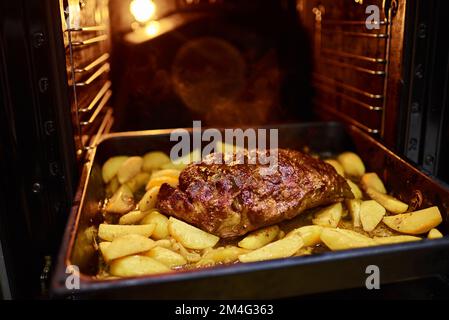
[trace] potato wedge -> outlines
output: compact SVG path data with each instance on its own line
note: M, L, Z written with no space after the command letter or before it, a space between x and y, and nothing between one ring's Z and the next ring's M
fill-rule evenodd
M385 194L387 193L386 189L382 181L377 174L372 172L373 173L366 173L362 176L360 181L361 185L364 190L368 190L370 188L375 190L378 192Z
M107 262L115 259L134 254L151 250L155 245L154 241L144 236L136 234L130 234L114 239L110 244L103 248L102 252L104 258Z
M363 195L361 190L360 189L357 184L348 179L346 179L347 182L350 188L352 193L353 193L355 199L362 199Z
M328 160L323 160L327 163L331 165L335 169L338 174L344 177L344 170L340 163L338 161L331 159L326 159Z
M386 213L386 209L374 200L369 200L361 202L360 211L360 220L364 231L370 232L373 231L382 220Z
M304 243L301 237L295 234L290 236L271 243L263 247L242 255L238 257L240 262L252 262L283 258L289 257L295 254L299 249L303 247Z
M353 226L357 228L357 227L361 227L360 211L362 202L362 200L358 199L350 199L345 201L345 203L351 216L353 222Z
M108 198L112 197L115 192L119 189L120 185L120 184L117 177L115 176L106 186L105 190L106 192L106 197Z
M146 172L139 172L138 174L129 180L126 184L130 189L133 193L134 193L144 188L150 179L150 174Z
M340 221L342 216L343 208L341 203L336 203L320 210L316 213L315 214L313 220L312 219L313 224L322 226L323 227L333 227L333 228L337 227Z
M198 252L192 251L187 250L180 242L177 242L176 239L172 245L172 249L176 252L180 254L189 262L195 263L201 260L201 256Z
M238 245L239 247L252 250L260 248L269 243L273 241L277 236L280 230L278 226L274 225L257 230L252 232L239 242Z
M153 224L156 226L151 236L153 239L158 240L165 239L169 236L168 225L168 218L160 213L156 211L153 211L146 215L146 216L141 222L141 224Z
M163 165L171 162L170 158L164 153L159 151L153 151L155 152L150 152L144 155L143 159L143 163L142 170L146 172L151 172L155 170L160 169Z
M98 236L102 239L108 241L112 241L117 238L127 235L134 234L140 235L146 237L150 237L155 229L155 224L137 225L120 225L104 224L100 224L98 232Z
M321 242L320 236L323 229L324 228L318 225L311 225L309 226L305 226L297 228L289 232L286 236L287 237L291 236L292 235L296 235L300 236L303 240L304 244L305 247L309 246L313 246Z
M172 169L166 169L162 170L154 171L151 175L151 179L161 177L171 177L177 179L178 179L181 172L180 170Z
M163 184L166 183L171 186L173 187L177 187L179 183L179 182L178 178L171 177L167 176L162 176L160 177L153 178L147 183L146 188L146 190L150 190L150 189L155 187L159 187Z
M146 256L154 259L164 264L170 268L178 267L187 264L187 260L181 255L169 249L162 247L158 247L156 246L149 251L144 254Z
M239 256L250 252L250 250L245 249L234 246L228 246L226 247L222 247L211 250L204 254L201 259L197 264L197 266L207 266L214 265L220 263L231 263L238 260Z
M143 212L147 212L155 208L157 201L157 197L159 192L160 186L155 186L147 191L140 201L139 204L139 210Z
M330 249L334 251L337 250L342 250L373 246L377 243L372 239L368 237L358 233L350 230L338 229L324 228L321 234L321 241Z
M139 223L147 214L140 211L132 211L120 217L119 222L120 225L133 225Z
M386 209L390 212L397 214L403 213L407 211L408 207L408 205L393 197L389 195L381 193L371 188L367 188L366 192L370 198L374 200L380 204Z
M104 164L102 168L102 176L104 183L108 183L116 176L119 169L123 163L124 162L130 157L126 156L117 156L115 157L109 158Z
M344 170L346 176L361 177L365 172L365 167L363 162L360 157L356 154L352 152L344 152L337 157L338 162L340 163Z
M401 243L405 242L418 241L422 240L422 238L413 236L403 235L399 235L399 236L379 237L374 237L374 239L377 243L382 245L387 244L392 244Z
M389 227L394 230L402 233L415 235L416 234L422 234L427 232L439 225L442 221L442 217L438 207L434 206L429 208L408 213L400 214L393 216L384 217L383 222Z
M130 157L124 161L117 172L117 177L120 183L123 184L127 182L134 177L141 171L142 167L143 161L142 157L135 156L131 157Z
M115 260L110 264L110 271L111 275L119 277L126 277L141 276L146 275L164 273L169 272L172 270L162 263L152 258L144 256L134 255L131 256Z
M178 163L175 164L175 163L170 162L163 165L162 165L160 169L163 170L174 169L172 170L182 171L187 165L188 164Z
M434 228L430 230L428 234L428 239L435 239L442 238L443 236L441 232L437 229Z
M215 246L218 241L219 241L219 237L215 236L184 222L173 217L170 217L168 223L168 228L170 235L178 241L185 247L191 249L203 249Z
M100 251L102 255L103 257L105 253L105 252L111 243L111 242L106 241L104 242L100 242L98 245Z
M124 214L132 210L135 206L134 201L134 197L132 192L127 185L122 185L107 202L105 209L106 212L111 213L120 214Z

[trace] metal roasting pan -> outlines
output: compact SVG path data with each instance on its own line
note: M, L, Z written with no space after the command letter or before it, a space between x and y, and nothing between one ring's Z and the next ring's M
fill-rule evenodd
M119 155L140 155L153 150L169 151L174 142L170 142L170 130L154 130L150 131L118 133L105 136L93 151L89 161L85 164L81 180L67 224L52 282L52 294L60 299L67 297L85 299L89 298L148 299L235 299L282 298L352 288L363 287L367 278L366 269L368 265L377 265L380 269L380 279L383 284L440 274L449 275L449 238L366 248L253 263L218 267L160 275L111 280L98 280L94 278L98 257L85 233L85 229L98 221L98 203L105 196L101 176L101 166L108 157ZM347 150L353 150L361 156L368 170L377 172L393 195L419 209L434 205L438 205L445 221L438 227L445 235L449 235L449 187L417 169L356 127L331 122L284 125L279 127L279 146L301 150L305 145L316 153L331 155ZM80 288L69 290L65 285L67 277L66 270L67 265L77 265L80 271Z

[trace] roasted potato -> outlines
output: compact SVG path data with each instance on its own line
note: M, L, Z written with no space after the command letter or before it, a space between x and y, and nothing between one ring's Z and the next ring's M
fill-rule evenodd
M422 240L422 238L412 236L404 235L399 235L399 236L379 237L374 237L374 239L377 243L382 245L387 244L393 244L406 242L417 241Z
M104 258L106 262L119 258L126 256L151 250L155 245L154 241L144 236L136 234L129 234L124 236L116 238L108 245L101 248L102 253Z
M113 195L119 188L121 186L119 182L117 177L116 176L106 185L105 192L106 190L106 195L108 198L113 196Z
M274 225L257 230L253 232L248 235L238 243L239 247L252 250L257 249L273 241L277 236L280 230L278 226Z
M343 208L341 203L336 203L320 210L316 213L315 214L313 220L312 219L313 224L318 225L325 227L333 227L333 228L337 227L339 223L342 216Z
M363 200L357 199L350 199L345 201L346 207L347 207L352 219L354 228L357 228L361 226L360 212L362 201Z
M120 183L123 184L127 182L134 177L140 172L142 168L143 160L142 158L137 156L133 156L125 160L121 165L117 172L117 177Z
M139 173L129 180L126 184L130 189L133 193L134 193L144 188L150 179L150 174L146 172L139 172Z
M124 214L131 211L135 206L133 193L127 185L122 185L114 194L108 201L104 210L109 213L120 214Z
M337 161L332 159L328 159L324 161L331 165L335 169L338 174L344 177L344 170L340 163Z
M181 255L169 249L162 247L160 247L156 246L149 251L144 254L146 256L154 259L164 264L170 268L178 267L187 264L187 260Z
M151 236L153 239L158 240L164 239L168 237L169 236L168 225L168 218L157 211L151 211L141 222L141 224L153 224L156 226Z
M358 248L372 246L376 245L376 242L372 239L368 237L353 231L341 229L323 228L321 235L321 241L330 249L334 251L337 250L341 250Z
M386 209L390 212L397 214L403 213L407 211L408 207L408 205L393 197L389 195L381 193L371 188L367 188L366 192L370 198L374 200L380 204Z
M429 231L439 225L442 221L442 217L438 207L434 206L429 208L413 212L384 217L383 222L389 227L394 230L402 233L416 235L425 233Z
M155 224L137 225L120 225L104 224L100 224L98 232L98 236L102 239L108 241L112 241L117 238L127 235L134 234L140 235L146 237L150 237L155 229Z
M289 257L294 255L304 244L303 239L299 236L294 234L284 238L271 243L265 246L248 253L238 256L240 262L251 262L283 258Z
M346 176L355 177L361 177L365 172L365 167L363 162L360 157L356 154L352 152L344 152L337 157L338 162L340 163L344 170Z
M119 222L120 225L133 225L139 223L147 214L140 211L132 211L120 217Z
M171 236L179 242L185 247L191 249L203 249L215 246L218 241L219 241L219 237L215 236L184 222L177 219L173 217L170 217L168 223L168 229Z
M355 199L362 199L363 195L362 192L359 187L355 183L348 179L346 179L347 182L350 187L351 191L353 194Z
M178 179L181 172L180 170L172 169L166 169L162 170L154 171L151 175L151 179L155 178L164 177L171 177L177 179Z
M143 159L143 163L142 170L146 172L151 172L155 170L160 169L162 166L171 162L170 158L164 153L159 151L153 151L155 152L150 152L144 155Z
M103 180L105 183L109 183L114 177L116 177L118 171L121 166L129 157L127 156L118 156L110 158L109 158L104 164L102 168L102 176Z
M126 257L112 261L110 265L110 273L112 276L125 277L141 276L146 275L164 273L169 272L172 270L164 264L150 257L137 255Z
M160 176L162 177L151 178L147 184L146 186L146 190L149 190L155 187L159 187L163 184L166 183L171 186L173 187L177 187L179 183L179 182L178 178L176 178L168 176Z
M435 239L442 238L443 236L441 232L437 229L434 228L430 230L428 234L428 239Z
M303 241L305 247L309 246L313 246L321 242L320 236L323 229L324 228L318 225L311 225L309 226L305 226L297 228L289 232L286 236L287 237L291 236L292 235L297 235L301 237Z
M382 181L376 173L367 173L362 176L362 177L360 181L361 185L364 190L368 190L370 188L375 190L378 192L385 194L387 193L386 189Z
M212 265L220 263L230 263L238 260L239 256L250 252L250 250L245 249L234 246L226 246L228 247L223 247L212 249L204 254L201 259L197 264L197 266L203 266Z
M157 198L160 188L160 186L155 186L147 191L140 201L139 204L139 210L143 212L147 212L155 208L157 202Z
M361 202L360 211L360 220L364 231L370 232L373 231L382 220L386 213L386 209L374 200L369 200Z

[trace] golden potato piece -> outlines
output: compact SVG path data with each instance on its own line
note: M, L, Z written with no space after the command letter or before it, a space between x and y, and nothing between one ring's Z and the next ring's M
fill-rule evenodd
M104 224L100 224L98 232L98 236L102 239L108 241L112 241L117 238L127 235L134 234L140 235L146 237L150 237L155 229L155 224L137 225L120 225Z
M363 162L360 157L356 154L352 152L344 152L337 157L338 162L340 163L344 170L346 176L361 177L365 172L365 167Z
M171 177L177 179L178 179L181 172L180 170L172 169L163 169L165 170L154 171L151 175L151 179L161 177Z
M108 242L106 241L104 242L100 242L98 246L99 246L99 249L103 256L104 256L105 252L111 243L112 242Z
M126 184L130 189L133 193L139 191L139 190L144 188L150 179L150 174L145 172L139 172L138 174L129 180Z
M114 276L121 277L126 277L141 276L146 275L164 273L169 272L172 270L162 263L152 258L144 256L135 255L123 258L111 262L110 267L110 274Z
M158 247L156 246L149 251L144 254L146 256L154 259L164 264L170 268L178 267L187 264L187 260L181 255L169 249L162 247Z
M386 213L386 209L374 200L369 200L361 202L360 211L360 220L364 231L370 232L373 231L382 220Z
M377 243L382 245L389 244L393 244L407 242L418 241L423 239L421 238L412 236L404 235L399 235L399 236L379 237L374 237L374 239Z
M252 232L239 242L238 245L239 247L252 250L260 248L269 243L273 241L277 236L280 230L278 226L274 225L257 230Z
M350 187L351 191L353 194L355 199L362 199L363 195L361 190L360 189L357 184L348 179L346 179L347 182Z
M154 241L144 236L136 234L129 234L124 236L116 238L107 246L102 248L103 257L107 262L115 259L134 254L151 250L155 245Z
M203 249L215 246L218 241L219 241L219 237L215 236L184 222L177 219L173 217L170 217L168 223L168 229L171 236L179 242L185 247L191 249Z
M156 211L153 211L148 214L141 222L141 224L153 224L156 226L151 236L153 239L158 240L165 239L169 236L168 225L168 218L160 213Z
M376 173L367 173L362 176L360 182L364 190L368 190L370 188L375 190L378 192L385 194L387 193L386 189L382 181Z
M435 239L442 238L443 236L441 232L437 229L434 228L430 230L428 234L428 239Z
M360 211L362 202L362 200L358 199L350 199L345 201L345 203L351 216L353 222L353 226L356 227L361 227Z
M171 177L167 176L160 176L162 177L151 178L146 187L146 190L150 190L150 189L155 187L159 187L163 184L166 183L171 186L173 187L177 187L179 183L179 182L178 178Z
M146 215L147 214L140 211L132 211L120 217L119 222L120 225L133 225L139 223Z
M238 257L240 262L252 262L283 258L292 257L299 249L303 247L304 243L301 237L297 235L292 235L271 243L263 247L242 255Z
M139 204L139 210L143 212L147 212L155 208L157 202L157 198L160 188L160 186L155 186L147 191L140 201Z
M327 163L331 165L335 169L338 174L344 177L344 170L340 163L338 161L331 159L326 159L328 160L323 160Z
M102 168L102 176L104 183L108 183L116 176L119 169L123 163L124 162L130 157L126 156L117 156L115 157L109 158L104 164Z
M393 197L389 195L381 193L371 188L367 188L366 192L370 198L374 200L380 204L386 209L390 212L397 214L403 213L407 211L408 207L408 205Z
M106 195L108 198L110 197L119 189L120 185L120 184L117 177L115 176L107 185L105 189L106 193Z
M442 217L438 207L435 206L425 209L408 213L400 214L393 216L384 217L383 221L387 226L396 231L407 234L422 234L427 232L439 225L442 221Z
M336 203L320 210L316 213L315 214L313 220L312 219L313 224L318 225L325 227L333 227L333 228L337 227L340 221L342 216L343 208L341 203Z
M117 172L117 176L120 183L123 184L125 183L134 177L141 171L142 167L143 161L142 157L135 156L129 158L124 161Z
M214 265L220 263L231 263L237 261L239 256L250 252L250 250L245 249L234 246L228 246L226 247L222 247L210 250L203 255L201 259L197 264L197 266L208 266Z
M286 236L287 237L291 236L292 235L297 235L301 237L303 241L305 247L309 246L313 246L321 242L320 236L323 229L324 228L318 225L311 225L309 226L305 226L297 228L289 232Z
M132 210L135 206L134 201L134 197L132 192L127 185L122 185L107 202L105 209L106 212L111 213L120 214L124 214Z
M349 230L339 229L323 228L321 235L321 241L330 249L334 251L337 250L342 250L373 246L377 243L372 239L368 237L353 231Z
M171 169L179 171L182 171L187 165L188 164L179 163L174 164L176 163L169 162L171 163L167 163L163 165L162 165L160 169L166 170L167 169Z
M171 162L170 158L164 153L159 151L153 151L155 152L150 152L144 155L143 159L143 163L142 170L147 172L151 172L155 170L160 169L162 166Z

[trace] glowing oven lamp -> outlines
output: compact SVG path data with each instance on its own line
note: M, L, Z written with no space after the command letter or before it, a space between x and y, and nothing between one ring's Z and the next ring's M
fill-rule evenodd
M130 10L136 21L140 23L144 23L150 20L154 15L156 11L156 6L153 1L149 0L133 0L130 4Z

